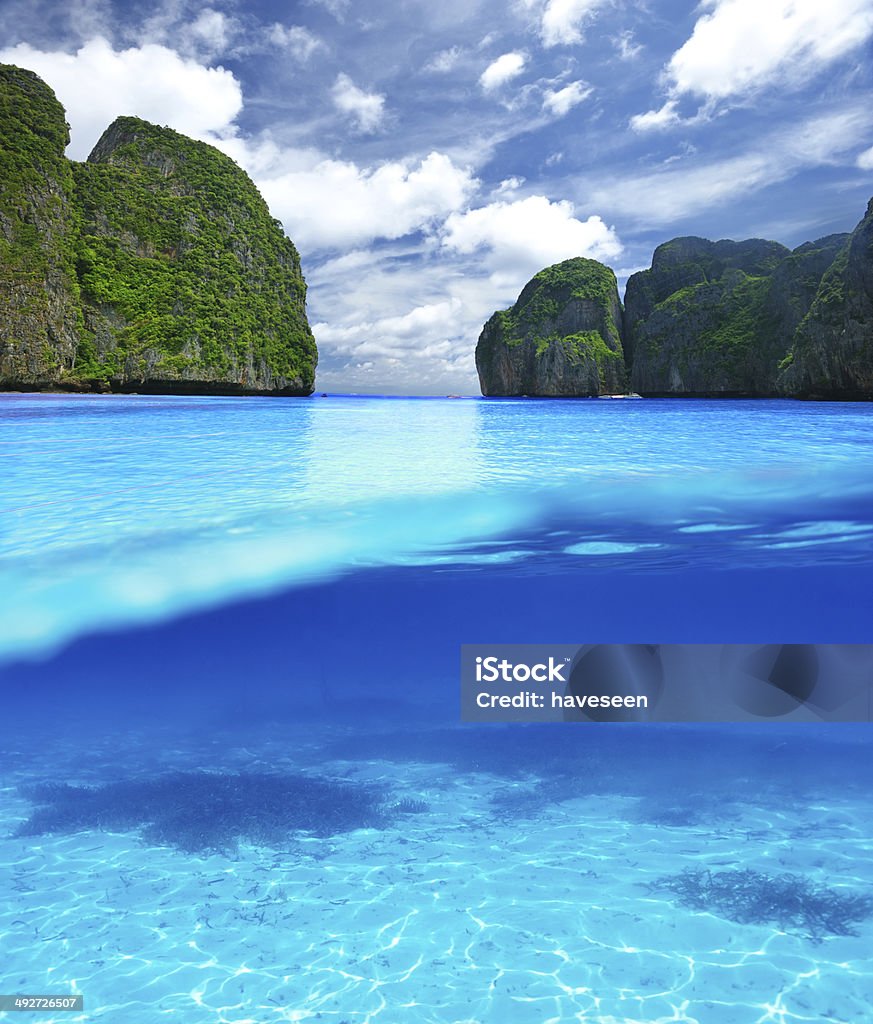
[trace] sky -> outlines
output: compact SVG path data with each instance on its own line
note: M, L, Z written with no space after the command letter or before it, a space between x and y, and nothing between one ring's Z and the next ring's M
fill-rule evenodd
M615 269L621 289L630 273L648 267L655 245L679 235L774 238L790 246L856 225L873 193L873 0L455 0L340 0L119 3L108 0L0 0L0 61L33 69L55 89L71 124L70 157L83 160L114 117L125 114L164 124L221 148L247 170L299 249L308 286L308 313L319 348L317 388L321 391L423 394L478 394L473 351L482 325L494 311L511 306L524 284L543 267L575 255L598 259Z

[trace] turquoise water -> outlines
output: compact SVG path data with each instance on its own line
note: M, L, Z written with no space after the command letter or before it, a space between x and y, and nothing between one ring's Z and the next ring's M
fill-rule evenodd
M4 396L0 397L0 451L4 481L0 524L6 604L0 624L0 653L21 654L49 649L87 630L148 622L373 566L491 566L512 563L521 571L665 568L685 562L729 569L867 562L873 528L873 406L763 402L594 401L568 402L337 398L268 402L214 398Z
M85 1012L29 1019L216 1022L314 1021L428 1024L687 1021L699 1024L869 1020L873 924L864 902L873 892L870 729L865 726L460 726L458 660L460 643L871 643L873 406L794 402L443 400L334 397L292 400L0 395L0 463L2 467L0 665L5 730L0 735L0 992L83 993Z

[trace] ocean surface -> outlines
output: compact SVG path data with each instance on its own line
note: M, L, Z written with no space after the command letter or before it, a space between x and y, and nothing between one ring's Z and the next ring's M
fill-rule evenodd
M84 1010L5 1017L41 1021L391 1024L868 1023L873 1002L873 726L788 724L472 726L460 724L459 663L461 643L873 644L873 405L777 401L400 399L333 396L305 400L2 394L0 407L0 994L83 995Z

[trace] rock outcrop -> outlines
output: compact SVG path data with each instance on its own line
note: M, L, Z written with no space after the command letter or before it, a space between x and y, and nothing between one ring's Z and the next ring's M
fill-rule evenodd
M59 388L157 392L311 394L317 355L305 312L305 287L298 254L244 171L215 148L135 118L121 117L105 132L86 163L76 164L63 157L69 134L62 108L48 87L29 71L0 65L0 335L0 388Z
M590 396L631 390L645 396L782 397L873 400L873 199L854 233L829 235L790 250L776 242L758 239L710 241L699 237L679 237L656 247L651 268L629 277L622 311L611 270L592 260L573 259L543 270L525 287L512 309L493 314L480 335L475 358L484 395Z
M483 327L476 349L476 363L482 393L487 396L515 396L566 397L621 393L626 391L626 376L621 340L622 311L614 273L599 262L579 257L551 266L540 272L525 286L513 308L495 313Z
M873 398L873 198L864 217L823 276L809 311L798 326L790 352L784 361L779 381L781 388L788 393L804 397L830 399Z
M812 303L821 279L847 238L838 234L802 246L792 252L777 243L754 239L738 242L681 237L656 248L651 269L631 276L626 289L625 344L633 390L650 395L774 396L784 392L779 383L780 367L791 345L796 329Z
M45 386L69 373L74 365L82 314L75 271L76 224L72 167L63 154L69 138L64 112L50 88L30 71L0 65L0 384L12 382L28 388Z

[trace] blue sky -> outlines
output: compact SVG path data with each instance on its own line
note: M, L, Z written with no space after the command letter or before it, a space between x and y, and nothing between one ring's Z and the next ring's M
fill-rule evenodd
M34 69L54 87L71 120L71 156L82 160L115 115L135 114L216 144L246 167L300 249L309 289L308 310L320 349L319 390L434 394L478 392L473 357L479 330L492 311L510 305L526 281L541 267L576 254L601 259L616 270L622 287L628 274L649 265L653 246L675 235L775 238L790 245L855 226L873 192L873 4L868 0L711 0L698 4L676 0L313 0L305 2L119 4L104 0L8 0L0 3L0 59Z

